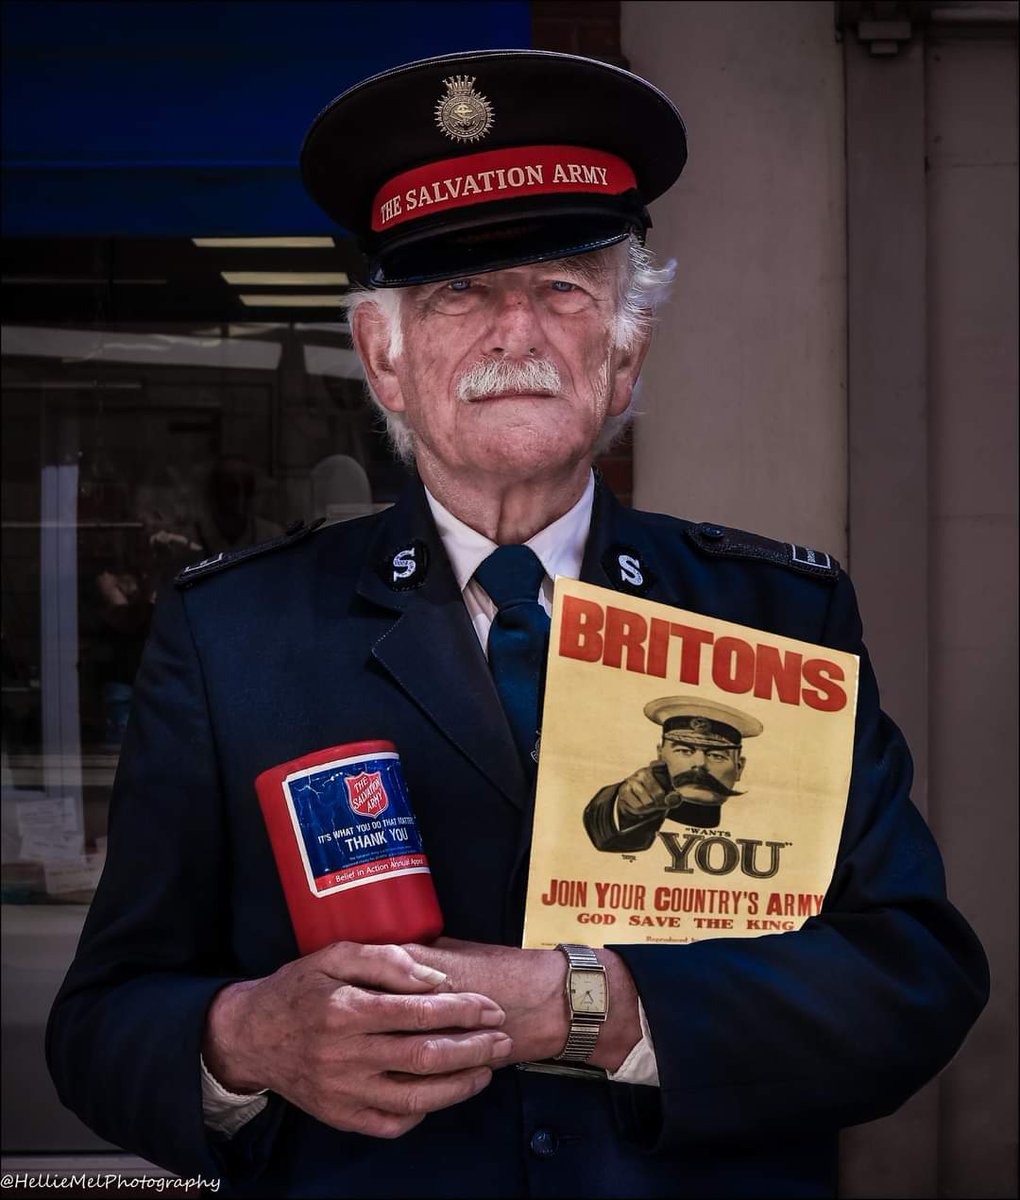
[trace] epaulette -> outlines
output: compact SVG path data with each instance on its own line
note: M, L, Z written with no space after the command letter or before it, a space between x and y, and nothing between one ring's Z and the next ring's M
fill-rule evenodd
M687 527L686 534L699 550L714 556L750 559L776 564L822 580L835 581L840 573L840 564L829 554L793 543L777 541L757 534L709 523L702 523Z
M174 584L179 589L185 589L207 577L247 560L297 543L322 526L326 518L320 518L308 524L299 520L289 525L283 534L265 542L231 551L224 551L183 568L175 577Z

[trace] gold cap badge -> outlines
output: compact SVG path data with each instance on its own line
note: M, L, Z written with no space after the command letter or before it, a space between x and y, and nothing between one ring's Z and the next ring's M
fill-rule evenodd
M435 114L437 124L443 133L456 141L471 142L479 140L489 132L493 123L493 107L487 98L474 90L475 77L463 76L453 76L442 81L448 92L436 103Z

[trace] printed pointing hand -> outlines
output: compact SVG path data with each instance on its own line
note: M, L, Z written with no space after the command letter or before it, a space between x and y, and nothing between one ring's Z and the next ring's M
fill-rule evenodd
M487 1087L494 1068L509 1062L514 1043L500 1028L506 1015L496 1002L480 994L442 991L447 982L445 974L420 963L399 946L369 946L341 942L284 966L267 978L228 985L214 998L207 1019L202 1055L208 1069L227 1090L243 1093L271 1089L323 1122L339 1129L385 1138L399 1137L422 1121L429 1112L464 1101Z
M665 813L669 807L668 797L669 789L664 785L665 769L661 761L657 760L647 766L640 768L628 777L620 784L617 794L617 802L623 814L632 820L641 820Z

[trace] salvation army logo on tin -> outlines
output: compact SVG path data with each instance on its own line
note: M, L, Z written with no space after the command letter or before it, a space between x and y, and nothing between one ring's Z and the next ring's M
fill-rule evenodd
M349 807L356 815L368 817L377 817L389 808L389 798L381 777L381 771L364 772L344 777L344 783L347 790Z

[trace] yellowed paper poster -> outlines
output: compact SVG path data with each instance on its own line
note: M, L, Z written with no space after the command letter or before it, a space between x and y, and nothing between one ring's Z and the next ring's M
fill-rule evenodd
M523 946L544 949L567 941L587 944L688 942L711 937L745 937L796 929L819 912L833 872L849 788L859 663L856 656L558 577L555 589Z

